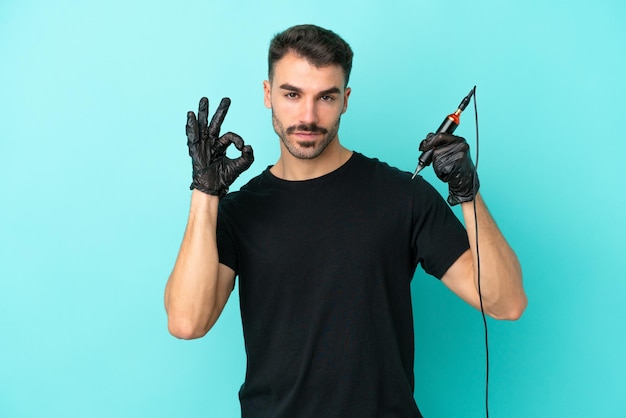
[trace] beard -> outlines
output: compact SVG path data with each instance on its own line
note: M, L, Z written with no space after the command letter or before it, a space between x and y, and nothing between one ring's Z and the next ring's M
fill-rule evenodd
M290 154L294 157L300 159L313 159L321 155L330 143L336 138L340 123L340 116L332 127L328 129L319 126L315 124L303 124L295 125L285 128L272 111L272 122L275 131ZM299 141L291 139L289 136L295 132L305 132L318 133L323 135L322 141Z

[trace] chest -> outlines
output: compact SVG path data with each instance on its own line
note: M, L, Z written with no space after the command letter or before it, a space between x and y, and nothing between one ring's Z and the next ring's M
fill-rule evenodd
M330 193L322 189L298 194L283 193L266 198L259 198L254 204L254 210L248 210L245 218L237 220L236 237L242 276L251 270L257 275L261 269L270 269L279 274L283 270L287 275L299 270L316 270L328 265L370 265L386 259L405 256L410 248L410 211L409 202L383 200L374 193L348 189Z

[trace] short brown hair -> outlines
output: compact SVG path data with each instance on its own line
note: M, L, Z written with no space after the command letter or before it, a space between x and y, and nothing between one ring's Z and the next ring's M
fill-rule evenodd
M291 52L304 58L316 67L323 67L331 65L339 65L343 70L345 78L345 86L347 86L352 66L353 52L349 44L338 35L331 31L312 24L305 24L291 27L275 35L270 44L268 58L268 74L270 82L273 77L275 63Z

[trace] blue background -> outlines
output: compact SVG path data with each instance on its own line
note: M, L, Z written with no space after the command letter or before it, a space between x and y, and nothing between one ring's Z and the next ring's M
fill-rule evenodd
M237 297L232 297L215 328L203 340L178 341L167 333L162 294L183 234L189 203L190 164L184 132L186 110L195 110L202 94L209 97L213 109L223 95L234 102L222 129L238 132L255 148L256 164L236 182L235 189L278 157L278 143L262 100L268 41L274 33L296 23L314 23L333 29L351 43L355 53L351 102L340 133L344 145L411 172L416 165L418 142L444 119L475 84L480 121L480 174L484 198L521 261L530 305L518 323L489 321L491 363L490 410L493 417L626 417L626 362L624 245L625 222L623 121L626 108L626 4L621 0L575 1L425 1L377 2L322 0L314 2L262 1L0 1L0 417L238 417L237 393L246 368ZM416 320L416 398L426 417L484 417L485 352L481 315L461 302L436 280L419 272L413 283ZM457 132L475 144L473 112L469 107ZM423 174L445 193L429 168Z

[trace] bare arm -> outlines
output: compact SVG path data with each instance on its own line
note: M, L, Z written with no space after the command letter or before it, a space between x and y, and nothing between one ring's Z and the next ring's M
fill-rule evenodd
M469 147L464 138L441 132L436 134L430 134L420 143L420 151L433 151L433 168L438 178L448 184L449 194L447 201L452 205L461 204L470 245L470 249L460 256L442 277L442 281L455 293L476 308L483 306L485 313L497 319L518 319L526 308L527 300L523 287L521 269L518 259L491 216L478 190L480 185L474 165L469 154ZM475 242L478 235L478 254ZM478 224L478 234L476 226L475 216ZM475 201L476 215L473 209ZM480 260L480 275L478 270Z
M527 299L523 288L521 268L516 255L503 236L489 212L480 194L476 194L476 208L478 224L478 243L480 258L480 286L485 313L497 319L504 319L515 320L521 316L527 305ZM473 306L479 309L480 305L478 286L478 267L476 249L476 232L473 202L463 202L462 209L471 249L461 256L446 273L442 280L451 290Z
M202 337L212 328L222 311L233 288L235 274L233 270L219 263L216 239L217 210L219 200L217 196L213 196L194 190L192 194L191 207L187 226L176 262L165 289L165 306L168 317L168 328L171 334L179 338L190 339Z
M230 99L223 97L210 123L208 121L208 99L204 96L199 102L198 117L192 112L187 113L186 135L193 168L191 189L193 189L188 223L176 262L165 289L165 306L168 317L168 328L171 334L179 338L188 339L203 337L216 322L224 307L232 290L235 276L235 272L228 267L219 263L216 234L219 199L227 194L229 187L237 177L251 165L254 159L252 148L244 144L243 139L230 131L220 137L220 128L230 105ZM226 156L226 152L231 143L242 153L240 157L233 159Z

